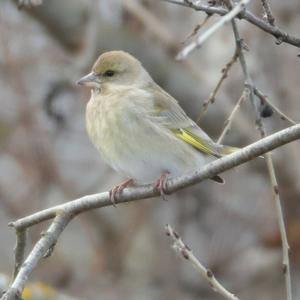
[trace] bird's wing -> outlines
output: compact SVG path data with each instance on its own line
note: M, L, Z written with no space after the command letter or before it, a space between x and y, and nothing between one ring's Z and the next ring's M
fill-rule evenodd
M156 85L150 88L152 93L150 94L154 95L154 110L151 117L155 118L155 122L160 124L169 129L176 137L192 146L203 153L217 157L221 157L224 153L221 151L223 147L214 142L194 121L189 118L181 107L175 99L159 87Z

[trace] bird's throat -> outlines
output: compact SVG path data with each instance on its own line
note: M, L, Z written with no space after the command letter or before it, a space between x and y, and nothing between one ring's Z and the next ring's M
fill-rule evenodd
M93 97L98 95L98 93L99 95L101 91L100 87L96 87L98 88L93 88L91 92L92 92L92 95Z

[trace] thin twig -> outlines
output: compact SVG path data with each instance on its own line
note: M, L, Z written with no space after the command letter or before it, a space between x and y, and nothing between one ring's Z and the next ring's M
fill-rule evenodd
M183 44L185 44L188 40L196 35L199 31L208 21L211 16L212 15L206 15L205 19L200 23L197 24L193 30L185 39L182 43Z
M24 260L25 254L26 242L27 234L27 230L26 228L22 229L16 229L16 245L14 250L15 254L15 265L13 275L13 279L15 279Z
M242 10L237 16L237 18L245 20L264 31L272 35L276 38L278 44L281 43L287 43L294 46L300 48L300 38L291 35L278 28L277 26L273 26L263 20L247 10ZM201 11L205 12L209 14L217 14L223 16L228 13L227 9L220 7L215 7L202 4L198 2L194 2L183 0L164 0L164 1L172 3L191 8L197 11Z
M274 26L275 24L275 19L272 13L270 5L268 1L266 0L261 0L262 5L265 13L266 18L268 21L270 25Z
M266 103L279 115L281 119L287 121L293 125L297 124L297 123L285 114L269 100L267 96L263 94L260 90L255 87L254 89L254 93L262 102Z
M241 0L234 8L221 18L213 25L201 35L199 35L195 41L189 44L181 50L178 54L176 58L179 60L182 60L186 58L191 52L197 48L198 48L211 36L219 29L225 24L229 22L234 18L244 9L245 9L246 4L251 0Z
M217 141L217 143L221 144L223 142L224 138L227 134L231 127L231 125L235 115L239 109L241 104L244 100L246 98L244 92L243 92L241 96L238 100L232 111L229 116L224 123L225 125L225 126Z
M283 273L285 278L285 282L287 295L287 300L292 300L291 276L290 266L289 259L289 247L283 214L281 203L281 200L279 194L279 190L277 181L273 162L272 157L270 152L265 154L268 171L272 188L272 192L273 198L275 202L277 216L282 243L283 259Z
M266 132L265 128L264 123L260 115L260 103L255 99L254 94L254 86L247 66L242 47L241 40L237 26L235 20L232 20L232 25L235 38L237 46L240 49L239 54L240 62L244 75L245 81L245 85L249 92L249 98L254 108L256 115L256 124L260 133L262 137L266 137ZM287 298L288 300L292 300L291 280L290 269L289 254L289 250L284 222L284 219L281 206L281 203L278 191L274 197L276 202L276 210L281 237L282 242L283 256L283 265L285 281ZM278 190L277 180L276 179L275 172L272 159L270 154L266 154L266 161L271 184L273 188L273 191Z
M194 255L191 249L183 242L181 238L173 229L170 225L166 225L165 229L168 236L172 239L173 243L172 248L178 253L186 260L190 262L195 269L207 280L213 290L221 295L225 298L231 300L239 300L239 298L230 292L224 287L222 285L215 277L211 270L207 269Z
M255 109L255 111L258 111L259 109L260 104L256 101L255 102L254 91L253 83L248 69L243 51L243 41L240 37L237 26L236 22L233 18L232 22L231 20L235 40L236 44L236 48L238 53L240 64L244 75L245 81L245 90L247 97L249 97L250 101ZM260 122L260 116L258 116L256 120L256 124Z
M215 102L216 96L226 78L227 78L230 70L234 64L237 60L238 56L238 52L236 50L232 58L231 59L222 70L222 74L216 86L210 95L208 99L204 100L203 104L202 105L202 109L198 118L197 117L197 122L198 124L205 114L207 112L209 104L211 103L211 104Z

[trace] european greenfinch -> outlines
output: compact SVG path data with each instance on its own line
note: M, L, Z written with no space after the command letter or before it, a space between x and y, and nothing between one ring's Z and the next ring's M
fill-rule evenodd
M215 143L194 121L190 119L175 99L154 82L152 78L137 59L128 53L121 51L111 51L103 54L96 60L90 73L80 79L77 83L91 88L91 96L86 109L86 124L88 135L105 160L113 169L127 177L126 181L111 190L111 199L114 203L116 194L120 193L123 189L131 183L142 184L157 182L156 186L163 196L166 191L166 185L167 177L174 177L197 169L214 159L235 151L235 148ZM223 178L216 176L211 179L223 184Z

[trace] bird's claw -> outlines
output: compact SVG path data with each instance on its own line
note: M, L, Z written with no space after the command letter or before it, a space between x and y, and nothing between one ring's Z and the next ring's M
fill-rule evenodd
M166 201L166 194L168 194L167 187L167 181L169 174L170 173L163 173L158 180L155 186L160 193L162 199Z
M125 188L129 186L132 182L133 180L131 179L129 179L112 188L109 192L109 197L111 202L114 207L116 207L116 196L120 195Z

